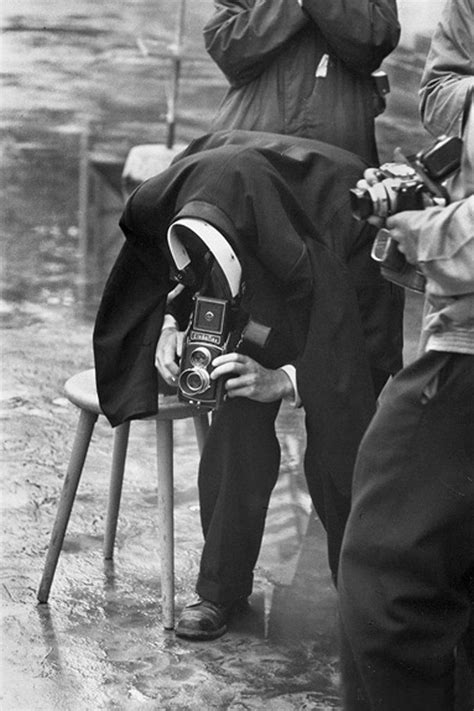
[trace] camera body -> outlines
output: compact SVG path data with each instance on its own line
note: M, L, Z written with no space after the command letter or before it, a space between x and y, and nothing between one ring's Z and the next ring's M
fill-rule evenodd
M460 165L462 146L462 139L455 137L440 137L433 145L413 156L406 157L397 149L398 156L403 162L384 163L378 170L379 183L363 188L350 189L350 197L352 213L358 220L366 220L371 217L384 218L408 210L421 210L430 204L446 205L450 200L443 183ZM415 291L424 292L425 279L421 271L407 262L404 256L398 249L397 243L391 239L389 231L381 228L372 248L372 258L380 264L383 276L396 284Z
M396 162L382 164L378 170L379 182L374 185L350 190L351 209L356 219L365 220L372 216L384 218L403 211L423 209L425 205L424 196L446 201L449 199L442 182L459 168L462 149L462 140L457 137L441 137L425 151L420 151L414 156L404 156L398 148L396 153L400 159Z
M385 218L401 211L423 209L423 194L427 192L425 185L412 166L402 163L384 163L377 171L378 182L365 188L355 188L350 190L351 209L354 216L360 220L366 220L370 217Z
M180 363L180 373L178 377L178 399L208 409L217 409L221 403L224 395L224 382L222 378L211 380L212 362L217 356L226 353L230 337L231 305L228 300L198 295L197 294L190 323L185 335Z

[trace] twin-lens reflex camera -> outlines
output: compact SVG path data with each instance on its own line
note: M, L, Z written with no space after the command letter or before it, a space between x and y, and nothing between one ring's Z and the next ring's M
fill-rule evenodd
M222 401L224 394L224 377L213 381L210 377L214 358L227 352L231 331L230 327L231 305L229 300L196 295L194 308L189 326L185 336L180 364L180 373L178 379L178 396L180 400L193 403L208 409L216 409Z

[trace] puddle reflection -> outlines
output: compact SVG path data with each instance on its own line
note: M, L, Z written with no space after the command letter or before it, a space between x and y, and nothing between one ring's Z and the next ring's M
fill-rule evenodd
M63 666L60 648L58 642L52 613L48 605L38 604L36 608L40 623L41 630L45 648L47 651L43 661L44 676L50 676L62 672Z

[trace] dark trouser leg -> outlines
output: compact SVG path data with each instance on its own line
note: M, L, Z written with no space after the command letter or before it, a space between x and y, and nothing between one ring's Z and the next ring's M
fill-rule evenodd
M252 589L253 571L260 549L270 496L277 479L280 460L280 451L274 424L281 402L266 404L240 398L225 401L215 417L202 455L199 472L199 490L201 506L201 517L205 540L197 586L198 595L214 602L223 603L250 595Z
M474 566L474 357L467 355L429 353L398 375L384 395L383 402L362 442L354 475L354 499L342 548L338 585L343 636L348 640L342 659L352 654L371 708L386 711L437 711L469 711L473 704L466 697L455 700L455 662L465 640L472 634L472 604L470 587ZM350 711L366 708L356 692L358 684L349 678L346 688L345 708ZM466 683L457 686L466 695ZM342 669L348 673L349 664Z
M306 459L309 464L305 467L305 471L308 488L314 507L327 533L328 560L334 583L336 583L340 551L344 533L351 506L351 491L352 473L354 460L348 468L345 491L341 491L334 481L330 472L320 470L315 477L311 463L318 460L318 452L313 450L312 443L308 440L307 454ZM373 368L371 372L375 396L377 398L389 378L388 372Z
M314 478L308 471L306 476L309 493L315 509L326 531L327 537L328 561L334 583L336 584L340 550L343 538L345 527L350 511L350 493L341 493L335 485L330 476L322 475Z

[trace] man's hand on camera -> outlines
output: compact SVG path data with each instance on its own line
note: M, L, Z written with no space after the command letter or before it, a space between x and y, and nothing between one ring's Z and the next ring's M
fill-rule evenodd
M294 391L290 378L283 370L279 369L274 370L265 368L248 356L237 353L229 353L218 357L213 362L214 369L211 374L211 379L216 379L222 376L226 376L226 393L228 398L245 397L260 402L272 402L287 397L293 397Z
M404 254L407 261L412 264L416 264L418 260L417 255L420 229L423 229L426 224L426 211L405 211L394 215L388 218L386 224L386 228L390 231L390 235L398 244L398 249Z
M379 170L375 168L369 168L364 171L364 178L357 182L357 188L364 190L370 189L372 187L383 179L383 177ZM376 215L372 215L366 221L379 228L384 227L384 218L378 217ZM376 213L380 212L380 208L376 205L373 211Z
M415 265L418 261L417 256L419 236L420 230L424 230L427 220L427 215L426 210L430 210L431 206L436 208L432 197L427 192L423 194L424 210L409 210L396 213L386 218L382 218L373 216L368 218L368 222L380 228L384 226L390 233L390 237L394 239L398 244L398 249L402 252L409 263ZM358 188L365 189L372 187L383 179L381 172L377 169L373 168L369 168L364 171L364 178L357 183ZM380 212L380 208L377 205L374 212Z
M174 327L166 327L162 329L158 342L155 355L155 365L160 374L167 384L171 386L175 386L179 372L179 360L181 356L184 337L184 331L180 331Z

